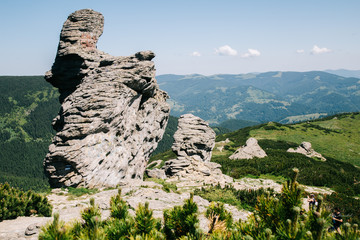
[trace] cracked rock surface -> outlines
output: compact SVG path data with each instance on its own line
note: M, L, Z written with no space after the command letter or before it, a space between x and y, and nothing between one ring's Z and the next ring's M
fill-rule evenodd
M97 49L96 44L103 31L104 19L101 13L88 9L83 9L70 14L62 29L56 58L51 70L46 73L45 79L59 89L61 106L58 116L53 121L53 127L57 131L44 161L44 167L52 187L86 187L91 188L114 187L121 182L128 182L134 179L142 179L150 155L162 138L169 116L169 106L166 102L167 93L159 89L155 78L154 53L150 51L139 52L127 57L114 57Z

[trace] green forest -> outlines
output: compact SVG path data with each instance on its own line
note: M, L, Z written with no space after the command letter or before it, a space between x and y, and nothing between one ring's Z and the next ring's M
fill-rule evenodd
M31 190L42 191L48 188L48 183L44 176L42 162L47 152L52 137L55 133L51 125L52 120L57 114L60 107L57 90L44 80L43 76L0 76L0 92L1 90L0 102L0 182L7 182L12 186L21 188L25 190Z

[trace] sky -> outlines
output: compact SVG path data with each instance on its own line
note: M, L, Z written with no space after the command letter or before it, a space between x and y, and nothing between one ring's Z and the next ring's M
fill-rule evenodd
M310 0L198 0L63 0L59 1L47 0L0 0L0 75L42 75L51 68L55 57L61 29L69 14L77 10L88 8L101 12L105 19L104 31L98 42L97 48L115 56L127 56L143 50L152 50L156 55L154 60L158 75L165 74L201 74L205 75L276 71L304 71L334 69L360 70L360 1L356 0Z

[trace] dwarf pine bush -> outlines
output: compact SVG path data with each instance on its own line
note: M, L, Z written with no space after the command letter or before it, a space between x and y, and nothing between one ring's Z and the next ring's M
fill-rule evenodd
M322 240L339 239L360 240L360 233L356 224L343 223L342 235L326 231L331 222L328 211L326 211L321 197L317 198L319 203L316 208L305 213L301 208L302 204L301 197L303 191L297 182L298 170L294 169L292 180L284 183L282 191L278 196L268 191L257 197L254 214L250 216L246 222L238 221L233 223L231 213L226 210L223 203L212 202L208 207L205 214L209 221L209 231L205 233L199 229L198 206L193 200L193 194L186 200L182 206L176 206L171 209L165 210L163 214L163 221L154 218L148 203L140 204L136 210L135 216L131 216L128 211L129 207L121 197L121 191L115 196L111 198L110 206L111 217L103 222L100 217L100 210L92 198L89 207L82 211L82 220L68 225L61 222L56 214L52 223L43 228L39 239L74 239L147 240L186 240L241 240L245 239L268 240Z
M35 214L48 217L51 216L52 211L52 207L45 196L42 196L31 191L25 192L21 190L16 188L10 187L8 183L2 184L0 182L0 221L8 219L12 219L21 216L29 216Z
M170 210L165 210L163 215L164 217L164 226L163 230L166 236L166 238L171 240L180 238L184 236L189 236L194 238L197 234L198 229L198 224L199 222L197 213L198 209L197 205L193 200L193 194L191 194L189 199L185 201L184 206L176 206Z
M59 220L59 214L55 213L53 217L53 219L52 223L48 224L44 227L42 229L39 235L39 240L55 240L53 239L60 240L68 240L73 239L69 233L69 230L65 227L65 223L64 222Z
M115 196L111 197L110 204L111 212L111 216L112 218L121 219L126 219L126 218L128 215L128 206L126 202L121 197L121 189L119 189L118 192L119 193Z
M232 216L230 212L226 210L223 203L219 203L211 202L209 206L207 208L205 215L210 221L209 233L212 233L218 231L222 231L227 228L230 229L232 226L233 221Z

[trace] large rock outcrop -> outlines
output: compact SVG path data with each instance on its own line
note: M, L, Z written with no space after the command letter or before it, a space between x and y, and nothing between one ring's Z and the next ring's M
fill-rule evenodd
M215 139L216 135L215 133L204 120L191 114L185 114L180 117L178 121L178 129L174 135L174 142L172 148L173 151L177 156L186 158L187 157L192 157L197 160L205 162L209 162L211 158L212 150L215 145Z
M229 158L234 160L239 159L251 159L255 157L259 158L263 158L267 156L266 152L258 145L258 141L254 138L250 138L246 141L246 145L243 146L236 150L234 154L232 154Z
M152 59L155 55L150 51L139 52L129 57L114 57L97 49L96 44L103 31L104 21L102 14L89 9L84 9L72 13L65 22L62 29L56 58L51 70L46 73L45 79L59 89L61 106L59 114L53 121L53 127L57 131L44 161L44 167L52 186L110 187L116 186L119 182L128 181L132 179L142 179L149 156L156 147L163 135L169 115L169 107L166 102L167 94L159 89L155 77L155 68Z
M174 135L174 141L172 149L177 156L177 158L166 161L163 168L166 174L169 179L166 181L179 181L183 184L190 186L193 186L205 184L220 184L224 185L233 181L232 178L223 174L220 169L221 165L210 161L212 151L215 145L215 133L204 120L191 114L185 114L180 117L178 123L178 128Z
M298 153L302 154L310 158L314 157L318 158L323 161L326 161L326 158L324 157L319 153L315 151L312 147L311 143L309 142L302 142L299 147L295 149L291 148L288 149L287 152Z

